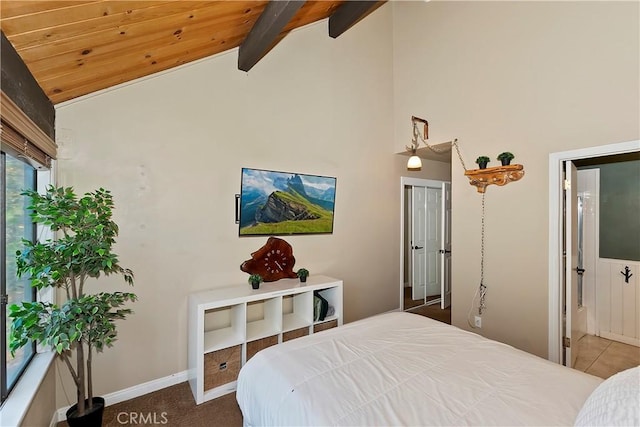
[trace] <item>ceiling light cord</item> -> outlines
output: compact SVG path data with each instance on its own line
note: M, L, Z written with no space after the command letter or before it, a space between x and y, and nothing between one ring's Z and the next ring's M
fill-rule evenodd
M430 145L426 140L428 137L428 124L425 119L423 121L425 124L425 137L420 133L417 126L417 120L423 120L413 117L412 116L413 130L413 137L411 141L412 143L412 147L406 147L408 150L415 154L415 152L419 146L420 141L425 144L427 148L436 153L444 153L450 151L452 146L455 149L462 166L465 171L467 171L467 169L459 148L458 144L458 140L456 137L453 141L449 141L451 147L439 149L434 146Z
M476 298L479 298L478 305L478 315L482 315L486 308L486 304L485 300L487 288L484 284L484 264L485 242L485 195L483 192L482 199L481 230L481 249L480 272L480 285L476 290L472 299L470 308L467 315L467 321L470 327L476 329L475 323L471 319L471 314L474 309Z
M486 308L485 300L486 292L486 287L484 284L484 276L485 242L485 193L482 193L482 201L481 224L481 250L480 273L480 281L479 290L480 296L478 310L478 314L481 315Z

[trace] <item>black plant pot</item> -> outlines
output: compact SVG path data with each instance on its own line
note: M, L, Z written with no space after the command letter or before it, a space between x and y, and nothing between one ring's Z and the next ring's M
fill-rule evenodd
M253 289L259 289L260 283L258 282L252 282L251 285Z
M487 162L480 162L479 164L478 162L479 168L480 169L486 169L487 165Z
M501 162L502 166L506 166L511 164L510 163L511 159L501 159Z
M304 283L305 281L306 283L307 277L308 276L302 276L298 279L300 279L300 282Z
M91 412L87 412L82 416L77 416L76 412L77 410L77 404L70 407L66 412L67 422L70 427L101 427L105 405L104 397L92 397L93 405ZM85 402L86 406L88 403L88 398Z

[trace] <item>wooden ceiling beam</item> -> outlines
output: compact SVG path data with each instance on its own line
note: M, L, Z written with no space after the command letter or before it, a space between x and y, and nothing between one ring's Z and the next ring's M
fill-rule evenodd
M245 40L240 46L238 60L238 68L243 71L249 71L264 55L270 47L272 47L278 36L300 8L304 5L305 1L299 0L277 1L271 0L247 36Z
M329 36L333 38L337 38L370 12L379 2L377 1L346 1L329 18Z
M251 29L261 37L263 47L255 52L257 61L281 41L293 29L329 17L343 4L343 0L275 1L271 8L277 12L280 5L280 19L263 17L263 33L255 23L270 2L266 0L213 1L197 0L10 0L0 0L0 27L52 102L57 103L231 49L245 43L245 48L252 45L246 40ZM284 10L294 16L284 17Z

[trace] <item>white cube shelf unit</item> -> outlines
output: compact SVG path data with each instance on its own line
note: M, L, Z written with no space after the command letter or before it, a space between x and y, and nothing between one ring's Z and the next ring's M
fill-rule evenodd
M298 279L286 279L262 284L256 291L247 283L195 293L189 296L188 317L188 345L189 383L197 405L236 390L238 372L248 359L262 348L343 324L343 281L326 276L309 276L306 283L300 283ZM334 309L334 313L321 321L314 321L314 291L318 291Z

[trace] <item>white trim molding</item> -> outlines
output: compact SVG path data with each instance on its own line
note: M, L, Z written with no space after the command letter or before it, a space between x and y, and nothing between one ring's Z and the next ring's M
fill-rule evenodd
M55 357L55 352L37 353L36 354L0 409L0 426L20 426L32 403Z
M563 171L563 163L567 161L628 153L640 151L640 140L631 141L554 153L550 153L549 158L549 245L548 310L549 324L548 333L548 360L558 363L562 363L562 332L563 324L562 305L563 297L562 293L563 273L562 265L563 249L562 243L563 199L562 187Z

